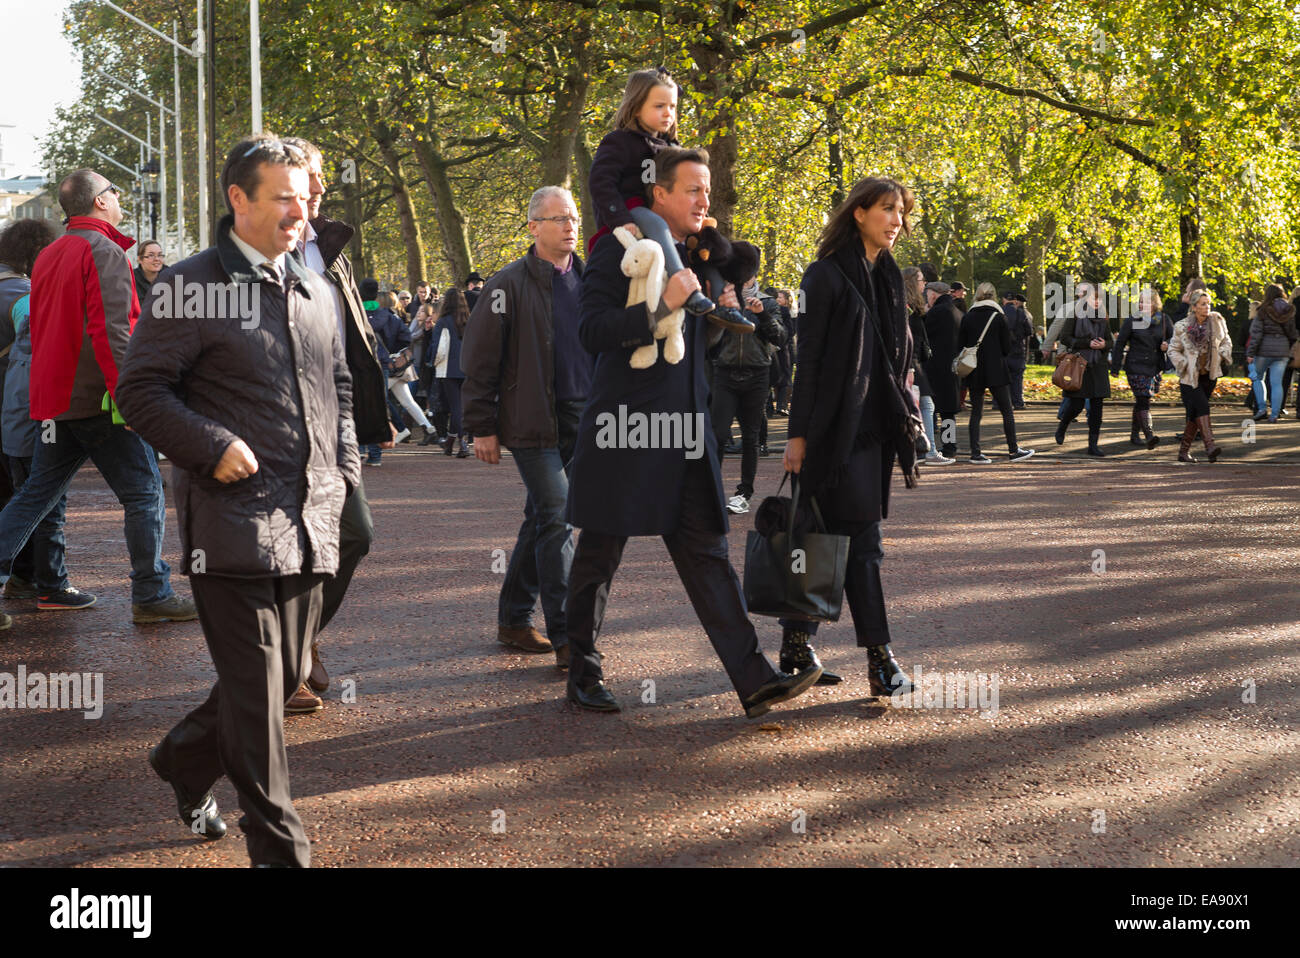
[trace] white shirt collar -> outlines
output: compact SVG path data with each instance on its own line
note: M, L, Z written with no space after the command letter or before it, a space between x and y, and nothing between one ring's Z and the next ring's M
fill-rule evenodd
M238 236L232 227L229 236L255 270L264 264L270 263L274 267L282 279L285 274L285 254L281 253L273 259L269 259Z

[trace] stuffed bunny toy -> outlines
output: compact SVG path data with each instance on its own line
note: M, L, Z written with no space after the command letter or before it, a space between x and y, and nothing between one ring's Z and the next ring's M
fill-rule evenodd
M627 303L628 306L644 303L648 313L652 316L658 307L666 281L665 263L663 251L657 243L648 239L634 239L626 229L619 227L613 231L626 250L621 263L622 272L631 279ZM654 340L664 340L664 359L671 364L679 363L685 355L685 345L683 332L684 310L680 307L655 323ZM640 347L633 351L628 364L635 369L644 369L653 365L658 357L658 343Z

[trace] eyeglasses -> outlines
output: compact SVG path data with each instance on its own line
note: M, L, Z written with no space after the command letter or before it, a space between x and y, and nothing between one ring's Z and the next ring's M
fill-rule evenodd
M546 217L537 217L532 221L541 222L552 222L560 225L569 224L575 226L579 225L581 221L576 217L565 215L560 216Z
M160 251L152 252L142 254L141 259L160 259L164 258L164 254Z
M108 187L96 194L95 198L97 198L111 192L116 196L120 196L120 189L115 186L110 184Z

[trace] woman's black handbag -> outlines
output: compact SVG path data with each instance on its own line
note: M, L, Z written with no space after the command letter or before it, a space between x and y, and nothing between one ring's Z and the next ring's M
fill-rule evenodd
M816 531L808 531L808 516L802 516L804 531L796 531L799 496L799 480L795 475L792 479L793 499L778 495L785 482L783 478L777 495L765 498L755 517L755 528L747 536L743 586L748 611L753 614L811 621L837 622L841 613L850 537L828 534L815 500L811 496L809 501Z

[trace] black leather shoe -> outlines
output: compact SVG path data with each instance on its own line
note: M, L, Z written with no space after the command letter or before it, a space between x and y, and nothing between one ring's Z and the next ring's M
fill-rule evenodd
M567 688L567 695L568 701L584 709L602 712L620 712L621 708L615 698L604 685L603 682L598 682L584 690L569 682Z
M767 683L742 702L747 718L757 718L768 713L772 705L792 699L802 694L816 683L823 671L819 665L793 675L780 671Z
M1062 420L1056 429L1054 438L1056 443L1060 445L1064 443L1066 435L1066 431L1069 425L1066 421Z
M703 315L713 311L716 307L714 301L698 290L690 294L684 306L685 310L695 315Z
M227 832L227 827L222 819L215 799L210 789L196 799L170 780L160 767L157 755L158 745L148 752L148 762L161 779L171 785L176 796L179 815L182 822L195 835L206 840L213 841L223 838Z
M790 629L785 629L783 635L779 664L780 671L790 673L801 672L809 668L822 668L822 675L816 680L816 685L838 685L842 680L841 675L825 670L810 643L808 633Z
M713 324L729 331L743 333L755 333L756 325L739 311L733 308L722 306L716 306L713 310L703 314L703 317Z
M905 694L916 691L914 685L909 681L894 657L888 644L868 647L869 677L870 692L874 696L890 696L896 691Z

